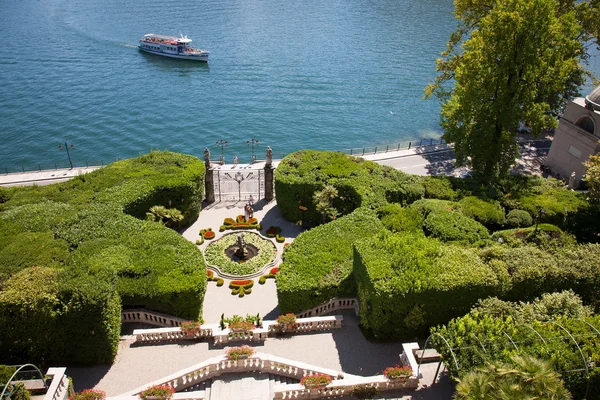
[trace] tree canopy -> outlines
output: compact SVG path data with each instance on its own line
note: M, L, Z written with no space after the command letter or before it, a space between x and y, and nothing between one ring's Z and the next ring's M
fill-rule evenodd
M518 157L517 130L520 122L528 123L534 134L539 134L543 129L557 126L556 116L567 99L577 94L577 88L583 83L586 72L582 65L586 58L584 43L596 35L597 23L592 22L599 5L597 0L578 4L569 0L455 0L455 13L460 25L450 38L447 49L437 63L438 78L426 88L426 98L434 94L442 100L441 121L445 140L455 145L457 164L470 166L477 172L490 176L505 175ZM454 82L451 89L446 86L450 81Z

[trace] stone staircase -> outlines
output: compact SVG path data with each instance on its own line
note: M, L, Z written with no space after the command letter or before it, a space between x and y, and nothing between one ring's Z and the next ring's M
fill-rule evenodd
M275 387L283 385L294 384L299 383L299 380L274 374L255 372L253 373L232 373L224 374L213 379L208 379L186 389L182 392L205 391L204 399L209 400L227 400L231 399L242 400L258 400L273 399Z

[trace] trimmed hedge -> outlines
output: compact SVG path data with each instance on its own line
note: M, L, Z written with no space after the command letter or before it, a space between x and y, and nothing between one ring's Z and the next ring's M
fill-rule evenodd
M515 228L529 227L533 224L533 220L528 211L515 209L510 211L506 216L505 224L510 227Z
M0 347L21 334L14 351L8 352L11 362L78 363L111 362L119 340L120 304L142 307L190 319L197 319L200 314L206 283L205 263L201 253L193 244L160 223L144 221L145 214L152 205L160 205L181 210L187 224L198 217L203 195L204 164L195 157L167 152L153 152L134 159L120 161L85 175L78 176L64 183L39 187L25 187L3 192L3 202L0 208L0 285L16 284L25 279L18 271L28 271L34 266L61 272L57 290L51 289L52 280L38 282L40 292L50 294L39 302L39 311L32 311L25 297L15 302L15 295L2 292L0 299L0 319L5 327L19 315L19 328L15 331L0 330ZM45 325L45 337L34 330L27 334L26 326L33 326ZM52 338L54 344L46 351L46 338ZM57 308L51 312L48 304L54 304Z
M498 202L493 201L491 202L485 201L473 196L469 196L460 200L458 203L460 211L465 215L479 222L489 228L494 228L502 226L504 224L505 218L504 210Z
M441 176L427 176L423 177L422 181L425 190L424 197L428 198L444 200L453 200L457 197L457 193L453 190L451 181L449 178Z
M426 234L434 237L446 242L454 241L474 243L480 240L489 239L489 234L485 226L474 220L458 212L435 211L430 213L425 220L423 227Z
M353 256L352 243L357 240L375 235L383 226L377 217L375 211L361 208L348 215L337 219L329 223L302 233L295 239L292 246L288 247L283 256L283 262L280 266L277 276L277 293L279 306L282 313L297 313L314 307L334 297L354 296L356 292L356 286L352 270Z
M600 245L594 244L570 246L551 253L532 246L509 247L495 246L478 250L449 245L414 232L393 233L384 231L373 237L355 242L354 272L357 282L361 313L361 323L378 338L395 339L405 339L425 332L425 328L443 323L466 312L480 298L494 296L513 301L531 299L544 293L571 289L583 299L585 303L595 307L600 306Z
M90 364L111 362L116 354L120 336L121 306L114 282L114 276L95 276L94 279L76 272L45 267L31 267L16 273L7 280L0 294L0 322L3 326L0 350L5 360L25 360L46 366L53 363L65 363Z
M385 228L393 232L408 231L422 231L422 228L424 220L423 216L416 210L411 208L404 208L397 204L389 204L378 209L377 213Z
M374 208L384 204L388 201L411 202L425 194L421 177L413 177L389 167L382 166L374 162L340 153L308 150L291 153L281 161L275 172L275 187L277 194L277 204L282 215L286 220L295 222L302 218L304 223L315 225L321 223L322 217L313 204L313 194L328 185L333 185L338 191L338 196L333 202L333 206L343 215L347 215L358 207L365 206ZM299 206L307 207L307 211L301 212Z
M357 281L361 324L371 331L376 338L395 339L404 339L423 333L431 326L446 322L451 318L466 313L478 299L493 293L498 285L496 274L472 250L443 244L437 240L428 238L421 233L404 232L394 233L383 231L373 237L355 242L354 271Z
M458 204L455 202L445 200L429 199L422 199L414 202L408 207L411 209L417 211L425 218L432 212L451 212L455 211L459 209Z

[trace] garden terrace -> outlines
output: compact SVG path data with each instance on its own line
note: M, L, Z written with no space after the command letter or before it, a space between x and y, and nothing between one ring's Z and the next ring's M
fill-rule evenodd
M0 322L4 326L15 325L15 329L0 331L0 351L15 362L26 360L35 361L42 357L47 362L74 362L85 363L110 362L114 357L119 338L120 305L138 306L185 318L197 318L200 312L206 284L205 264L202 255L193 244L162 224L143 220L151 206L158 205L179 209L184 218L181 224L186 224L196 219L200 210L203 193L204 164L195 157L167 152L153 152L133 159L124 160L66 182L42 187L26 187L4 190L0 207L0 279L5 287L14 287L15 291L0 291ZM40 298L33 314L27 302L19 304L16 287L21 292L48 291L56 304L50 308L43 304L49 299ZM52 280L34 282L26 278L34 266L60 271ZM47 331L37 333L30 327L42 324ZM35 346L26 346L20 338L27 338ZM37 346L52 350L36 351Z

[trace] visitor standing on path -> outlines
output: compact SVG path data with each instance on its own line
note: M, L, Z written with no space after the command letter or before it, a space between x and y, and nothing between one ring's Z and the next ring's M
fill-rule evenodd
M238 158L236 154L233 159L234 166L237 166L238 164Z

